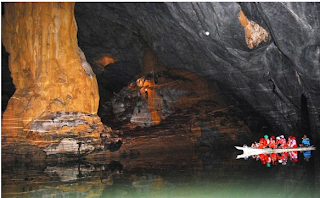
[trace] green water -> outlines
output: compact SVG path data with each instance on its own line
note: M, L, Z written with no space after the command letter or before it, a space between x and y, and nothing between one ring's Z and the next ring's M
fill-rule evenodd
M232 150L221 151L197 152L197 159L183 161L173 164L167 161L157 160L153 162L140 158L115 161L108 159L104 162L92 164L84 161L65 164L59 163L55 164L29 165L21 165L12 167L2 166L2 197L39 197L43 198L62 197L99 197L103 198L107 197L118 198L130 197L135 198L210 198L294 198L320 198L320 177L319 158L316 151L312 151L312 158L308 161L304 160L300 152L298 162L288 161L287 165L274 165L268 167L255 159L234 159L239 152ZM181 153L171 153L173 159ZM156 158L151 156L152 160Z

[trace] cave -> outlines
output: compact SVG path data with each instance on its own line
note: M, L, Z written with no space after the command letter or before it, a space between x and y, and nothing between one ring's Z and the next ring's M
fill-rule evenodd
M306 96L303 93L301 96L301 131L308 136L310 136L310 125L309 114L307 100Z
M48 195L56 197L257 197L266 192L278 197L314 197L320 193L320 155L316 149L320 139L320 5L316 2L241 2L139 2L132 3L110 2L21 3L1 2L2 35L1 104L1 133L2 197L43 197ZM306 140L305 135L309 138L310 146L301 145ZM270 141L278 146L272 148Z

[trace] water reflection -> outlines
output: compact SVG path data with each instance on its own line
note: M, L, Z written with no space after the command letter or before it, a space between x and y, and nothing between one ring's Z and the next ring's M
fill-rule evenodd
M115 161L107 158L105 163L94 163L83 161L72 163L66 163L48 164L40 167L35 164L28 166L5 167L2 171L2 197L82 197L111 197L116 198L135 197L139 198L150 197L183 197L188 198L195 197L232 198L237 197L241 198L252 197L317 197L320 187L320 172L318 161L313 158L320 158L314 152L308 162L302 160L294 162L296 154L303 159L311 154L302 153L286 154L279 153L266 156L277 160L279 164L280 157L284 162L287 157L287 166L277 166L271 169L262 168L261 164L257 162L255 157L245 160L236 160L237 153L233 150L198 152L198 160L201 161L201 167L196 159L189 161L181 159L181 163L159 160L158 153L153 156ZM174 158L183 154L183 150L179 152L167 154ZM263 157L259 157L260 162Z
M77 164L79 165L74 164L76 165L57 166L48 166L44 171L44 173L51 177L58 177L61 182L65 182L72 181L83 178L88 177L90 177L90 174L93 170L94 172L94 167L91 165L83 165Z
M272 165L279 165L277 164L286 165L288 162L288 160L294 163L298 162L298 151L290 151L292 152L288 152L276 153L266 154L252 155L251 157L256 160L261 162L261 164L265 165L268 167L270 167ZM311 157L311 151L305 151L304 153L303 151L304 159L304 160L309 161L309 160Z
M243 154L239 155L237 155L236 159L247 159L251 157L252 158L256 160L261 162L261 164L268 166L266 167L271 167L271 165L276 165L280 164L283 165L287 165L288 161L293 162L291 163L296 163L299 161L298 152L300 151L303 155L303 159L308 162L311 158L311 151L316 149L314 148L316 147L307 147L292 149L258 149L247 147L235 147L239 150L243 150L244 152ZM284 150L287 152L281 152L278 150ZM276 151L274 152L271 151Z

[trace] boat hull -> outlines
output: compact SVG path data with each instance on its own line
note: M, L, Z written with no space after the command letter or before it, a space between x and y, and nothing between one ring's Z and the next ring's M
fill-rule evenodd
M243 152L243 154L237 156L237 159L244 158L248 158L249 156L263 154L280 153L284 152L299 151L307 151L316 150L316 147L312 146L307 147L291 148L277 149L267 148L261 149L257 148L245 147L235 146L236 149L244 151Z

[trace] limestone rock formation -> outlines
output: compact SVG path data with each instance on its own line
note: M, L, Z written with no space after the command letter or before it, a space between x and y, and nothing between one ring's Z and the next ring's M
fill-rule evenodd
M162 75L156 74L160 82L156 84L154 76L150 75L145 76L138 78L136 82L131 84L127 87L126 87L118 94L112 99L113 112L119 120L125 121L126 120L130 120L130 122L142 127L147 126L156 125L160 123L162 119L164 119L169 116L172 112L174 107L173 104L177 101L178 97L183 95L187 93L187 91L181 90L174 90L169 87L161 86L163 82L161 82Z
M240 11L239 16L239 20L245 31L245 39L248 46L251 49L257 46L262 42L267 42L270 38L270 36L268 32L263 28L256 23L247 19L248 18L244 15L243 11Z
M14 141L20 142L25 141L42 147L54 144L61 138L72 138L69 145L72 149L75 142L80 143L86 139L86 144L90 138L91 144L101 144L100 134L113 131L102 124L97 114L99 102L98 84L94 73L84 54L78 46L76 22L74 16L74 3L6 3L5 8L5 14L2 18L2 41L9 55L9 66L16 91L10 99L2 120L2 140L6 143ZM55 151L59 154L59 146ZM52 149L49 153L54 153Z

